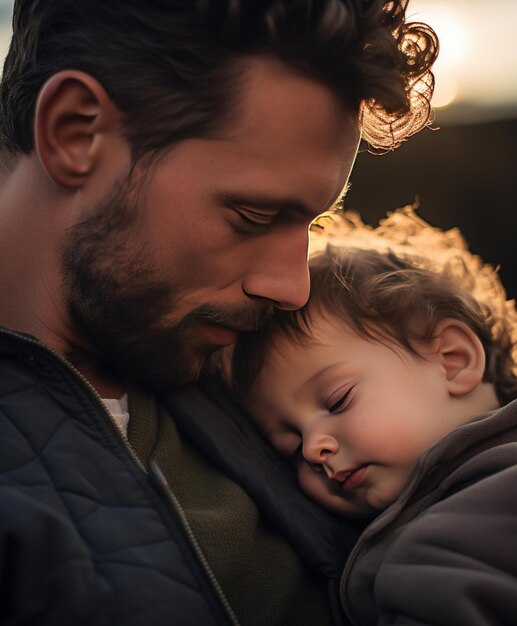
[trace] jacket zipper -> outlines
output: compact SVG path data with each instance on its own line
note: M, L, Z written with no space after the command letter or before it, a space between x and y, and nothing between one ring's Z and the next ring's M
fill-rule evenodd
M151 475L157 481L177 516L182 526L194 552L228 618L233 626L241 626L221 587L209 565L204 554L201 549L188 520L178 500L156 462L151 461L150 465ZM104 404L99 394L87 379L70 363L54 350L36 339L17 333L8 329L2 328L0 333L32 345L38 349L51 355L83 384L93 397L101 414L106 417L117 438L132 459L145 475L150 475L129 442L124 436L115 420Z
M170 486L160 467L154 460L149 463L151 474L165 494L170 503L179 518L197 557L203 568L214 590L230 621L233 626L239 626L239 622L217 579L214 574L196 538L189 521L179 501Z

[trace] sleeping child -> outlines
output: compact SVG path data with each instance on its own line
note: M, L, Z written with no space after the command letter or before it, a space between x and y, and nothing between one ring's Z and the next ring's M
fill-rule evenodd
M340 515L371 519L347 561L340 586L342 605L351 622L360 626L372 624L473 626L515 624L517 612L517 402L517 379L512 355L517 317L512 303L507 301L496 273L468 251L459 232L434 229L408 209L395 213L374 230L353 217L335 219L316 242L320 249L311 259L311 297L300 311L277 311L264 329L242 337L235 348L232 367L234 392L269 442L296 465L299 485L314 501Z

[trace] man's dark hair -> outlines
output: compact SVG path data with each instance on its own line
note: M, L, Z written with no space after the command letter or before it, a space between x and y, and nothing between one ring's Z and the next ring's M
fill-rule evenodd
M223 124L236 97L243 60L253 55L274 56L295 70L326 85L361 116L363 136L374 148L391 149L428 123L433 82L430 68L437 54L437 40L432 30L423 24L405 22L406 0L15 0L13 20L13 37L5 63L0 92L0 149L6 159L33 150L33 115L38 92L49 77L64 69L83 70L97 79L123 114L126 134L136 159L185 138L207 136Z

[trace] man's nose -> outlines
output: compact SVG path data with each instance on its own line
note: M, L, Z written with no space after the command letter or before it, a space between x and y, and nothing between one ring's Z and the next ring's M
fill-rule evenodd
M312 432L304 437L302 453L304 458L311 463L325 464L334 455L339 451L339 445L336 439L332 435L315 432Z
M267 300L278 308L286 310L295 310L300 308L306 303L309 296L310 280L307 263L308 259L308 230L304 229L293 235L269 241L254 259L253 264L243 281L243 291L251 298L258 298Z

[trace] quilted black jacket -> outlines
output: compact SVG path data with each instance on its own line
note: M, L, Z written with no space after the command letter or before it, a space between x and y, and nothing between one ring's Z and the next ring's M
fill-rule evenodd
M0 331L0 622L3 626L34 624L40 626L124 624L214 626L232 623L186 535L184 526L159 478L147 473L122 442L100 401L67 363L33 340Z
M94 389L65 361L31 337L0 329L0 622L3 626L36 624L40 626L82 625L211 626L238 623L200 552L187 523L160 470L153 463L148 471L117 432L117 428ZM217 384L206 384L162 397L162 401L174 416L178 427L212 462L249 492L265 516L291 541L303 559L327 577L336 626L345 622L339 606L338 583L344 561L359 533L357 529L313 504L297 489L294 471L264 443Z

